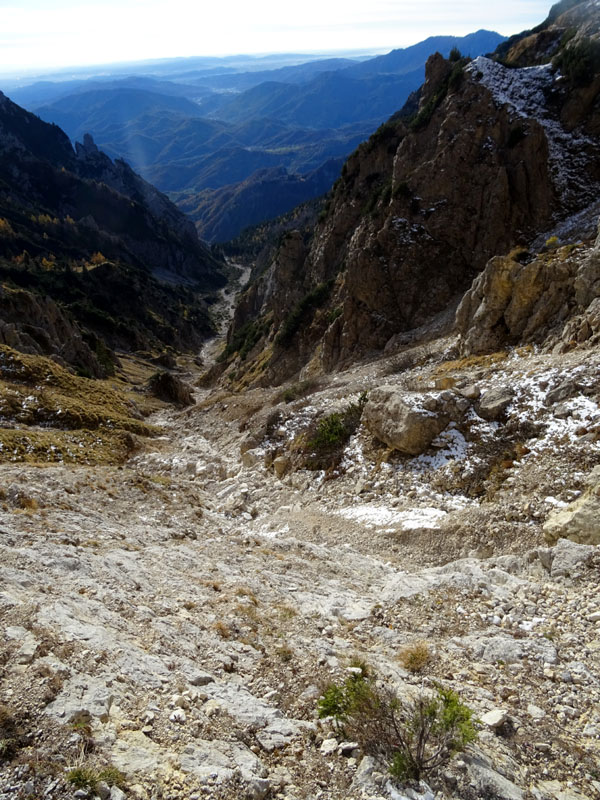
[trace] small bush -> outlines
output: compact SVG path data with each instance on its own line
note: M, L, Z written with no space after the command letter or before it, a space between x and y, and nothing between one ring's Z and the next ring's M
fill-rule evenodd
M89 789L95 792L99 779L98 774L94 769L87 767L76 767L68 772L67 777L68 782L78 789Z
M110 786L116 786L121 789L125 788L126 783L124 774L114 766L109 766L100 770L98 774L98 780L104 782Z
M332 717L345 736L357 740L364 751L378 759L386 766L392 776L399 780L419 780L444 764L456 753L461 751L476 738L471 711L452 690L437 686L434 696L422 694L413 700L401 698L386 688L379 688L373 679L363 674L354 673L341 684L330 684L317 704L319 717Z
M574 87L588 86L600 71L600 42L587 38L563 48L553 60L554 66L560 70Z
M125 787L125 777L122 772L115 767L111 765L101 769L97 769L90 767L81 766L73 768L68 772L67 777L68 782L78 789L86 789L96 793L99 782L103 782L111 786L116 786L122 789Z
M368 397L365 391L356 403L350 403L343 412L335 412L320 419L317 423L316 429L303 448L306 459L305 466L309 469L317 470L334 468L340 462L344 448L352 435L356 432Z
M400 661L403 667L409 671L415 673L422 671L431 661L431 654L428 646L426 642L420 641L408 646L401 651L400 656Z

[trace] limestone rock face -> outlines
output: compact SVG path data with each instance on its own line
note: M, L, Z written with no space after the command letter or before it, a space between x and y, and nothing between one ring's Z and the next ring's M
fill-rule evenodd
M363 413L363 421L371 432L389 447L409 455L418 455L425 451L434 438L459 414L455 399L449 391L437 394L419 395L418 398L390 387L382 387L371 392Z
M559 339L566 347L591 340L600 334L600 235L592 247L565 247L541 254L533 260L527 253L515 251L509 255L492 258L464 296L456 312L456 326L460 336L460 349L463 354L485 353L521 342L541 342Z
M550 517L544 525L544 534L546 541L553 545L560 538L569 539L578 543L594 545L600 544L600 467L596 467L590 475L587 482L588 487L581 497L562 510Z
M51 356L61 363L76 366L94 377L103 377L105 373L96 356L82 337L78 329L53 300L47 297L42 297L20 289L16 290L0 286L0 344L4 344L25 353L40 355Z
M578 303L582 308L586 308L600 296L600 223L594 247L589 254L580 268L574 282L575 296Z

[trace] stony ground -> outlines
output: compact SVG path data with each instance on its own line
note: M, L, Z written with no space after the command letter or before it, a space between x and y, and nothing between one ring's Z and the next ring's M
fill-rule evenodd
M280 390L256 389L237 396L224 389L196 389L196 405L180 412L166 406L149 419L163 431L121 466L3 464L0 539L1 696L0 701L0 798L132 797L137 798L416 798L525 798L571 800L600 797L600 600L597 592L600 548L561 539L549 548L542 528L547 519L582 495L599 460L598 351L578 349L558 356L529 349L452 362L453 339L445 337L291 391L301 397L284 403ZM477 716L478 740L417 790L393 786L384 769L317 714L317 700L328 683L342 680L361 662L403 696L439 685L454 688ZM379 445L362 425L348 442L340 464L328 473L296 468L302 432L320 415L343 410L363 392L388 383L404 392L450 391L470 401L463 424L451 424L421 456L400 456ZM509 404L482 417L477 413L478 397L509 388ZM426 661L414 672L406 654L418 643ZM181 376L194 384L199 368L180 360Z

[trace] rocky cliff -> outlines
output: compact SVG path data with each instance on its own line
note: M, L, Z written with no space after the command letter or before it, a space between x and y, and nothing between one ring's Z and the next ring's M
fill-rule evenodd
M162 349L166 346L197 350L213 329L203 297L225 283L224 265L198 238L193 224L167 198L133 172L125 162L110 160L87 135L74 151L66 135L59 128L41 121L0 94L0 341L27 353L50 355L88 375L97 376L113 369L115 360L109 349Z
M544 24L513 41L496 60L487 58L446 60L437 54L429 59L420 95L379 130L349 158L310 241L306 245L293 235L285 238L267 270L255 277L236 314L231 335L251 345L241 371L264 383L283 380L298 372L321 373L393 344L396 335L422 325L457 300L493 256L505 254L516 246L538 250L555 230L565 230L566 241L591 234L600 177L600 153L598 95L600 80L596 36L600 12L595 2L559 3ZM259 375L251 357L260 351ZM255 343L257 326L261 332L260 344Z
M3 249L15 255L23 249L43 251L48 248L40 239L44 235L32 229L31 216L45 215L58 222L68 221L66 228L52 238L64 242L72 251L89 252L100 249L107 256L140 266L156 274L182 278L199 283L207 290L224 284L219 263L198 239L193 225L168 199L140 177L123 161L113 161L96 147L91 137L86 136L75 152L65 134L56 126L45 123L0 94L0 212L12 227L14 233L9 243L4 236Z

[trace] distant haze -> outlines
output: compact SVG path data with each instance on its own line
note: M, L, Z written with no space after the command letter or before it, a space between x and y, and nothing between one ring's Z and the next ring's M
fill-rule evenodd
M207 2L199 0L9 0L0 0L0 74L17 73L48 68L187 56L221 55L238 53L319 52L359 49L380 52L413 44L431 35L464 35L481 27L508 35L536 25L546 17L551 5L545 0L507 0L503 2L484 3L465 0L308 0L293 4L284 0L226 0Z

